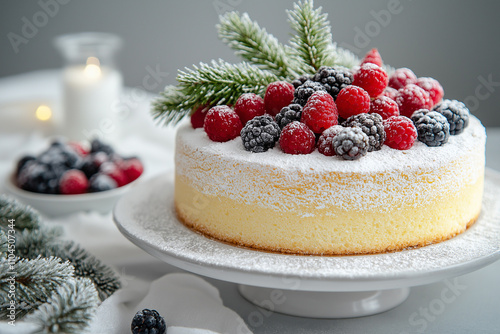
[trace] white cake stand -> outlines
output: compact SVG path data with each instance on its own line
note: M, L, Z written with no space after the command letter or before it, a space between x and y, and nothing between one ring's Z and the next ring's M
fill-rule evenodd
M119 230L133 243L159 259L185 270L201 275L239 284L239 291L247 300L269 310L292 315L319 318L341 318L365 316L382 312L401 304L408 296L410 287L427 284L468 273L492 263L500 258L500 174L487 170L486 175L485 190L482 213L478 221L464 233L448 241L420 248L385 254L354 256L298 256L272 253L237 247L210 239L187 228L177 220L173 205L173 175L161 176L138 185L120 199L114 210L114 219Z

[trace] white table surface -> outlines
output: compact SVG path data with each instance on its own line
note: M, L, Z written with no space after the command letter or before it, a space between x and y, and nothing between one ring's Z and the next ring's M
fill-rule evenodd
M218 288L226 306L236 311L255 333L442 333L500 333L500 260L478 271L448 281L412 288L409 298L402 304L394 309L374 316L350 319L321 320L289 316L265 311L244 300L239 294L235 284L207 278L209 282ZM79 242L90 251L117 269L125 281L140 278L152 280L167 273L181 271L156 259L129 243L115 228L110 215L83 214L78 216L71 216L50 222L68 226L69 237ZM139 155L145 162L147 178L165 172L173 167L173 130L156 128L148 115L150 99L155 95L143 94L141 98L134 100L134 114L128 121L131 132L117 147L123 151L132 153L139 147L141 151ZM57 71L46 70L0 79L0 126L2 121L2 107L24 99L41 98L57 102L60 98ZM14 160L28 148L43 147L35 133L0 133L0 186L12 167ZM500 171L500 128L487 128L488 139L486 149L487 167ZM92 240L88 240L89 233L78 233L84 229L82 222L95 229L102 229L104 236L100 238L96 235Z

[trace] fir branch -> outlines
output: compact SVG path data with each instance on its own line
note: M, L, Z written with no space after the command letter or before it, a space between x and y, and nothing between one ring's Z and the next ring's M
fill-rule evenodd
M40 255L43 257L49 257L54 255L45 253L54 243L58 242L58 238L63 234L62 228L58 227L41 227L41 228L29 231L27 230L22 231L16 241L16 255L21 258L35 259Z
M335 66L340 66L345 67L349 69L353 69L355 66L359 66L359 65L361 61L354 53L347 49L340 47L336 44L335 44L333 45L332 46L332 53L335 54L335 60L334 62Z
M0 195L0 229L7 230L9 224L9 220L14 219L15 221L14 225L16 230L21 231L25 229L32 230L40 227L40 217L39 213L30 207L22 204L16 200L9 197L5 195Z
M0 259L7 258L8 254L8 238L6 232L0 229Z
M284 46L272 35L268 33L265 29L260 27L257 22L251 20L247 13L241 15L237 12L229 12L220 17L220 22L217 26L219 37L224 42L232 49L235 50L235 54L252 63L262 69L268 70L282 79L289 77L294 78L296 75L289 66Z
M185 100L185 96L182 92L180 88L171 85L166 87L164 91L160 93L160 97L153 102L152 107L152 112L153 118L163 125L173 124L177 124L180 120L191 113L193 107L185 106L183 108L182 104Z
M15 264L15 269L16 275L14 275L16 290L16 299L18 300L17 317L20 318L46 301L55 289L73 276L74 269L69 262L62 263L59 258L39 258L30 260L24 259L18 259ZM6 260L0 260L0 290L1 300L6 301L9 293L12 275L11 264ZM2 317L6 315L8 311L4 306L0 310L0 316Z
M322 66L332 66L335 62L334 55L331 48L332 43L332 37L330 29L330 24L327 18L327 14L321 14L321 7L314 9L312 0L303 0L294 4L293 10L287 10L290 24L296 34L291 38L290 43L289 53L296 61L302 74L310 74L315 72Z
M99 301L97 292L91 280L86 278L68 280L66 283L58 287L51 297L34 312L25 318L27 321L36 323L40 325L41 329L38 333L82 333L87 329L96 312Z

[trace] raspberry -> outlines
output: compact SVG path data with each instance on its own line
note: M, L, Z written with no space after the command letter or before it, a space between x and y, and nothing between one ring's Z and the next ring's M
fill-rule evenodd
M341 131L345 128L339 125L335 125L325 130L321 135L318 140L317 146L320 153L326 156L331 156L335 155L335 151L334 151L332 143L333 143L333 140L337 134L341 132Z
M386 138L386 135L384 130L383 121L382 117L378 114L368 114L364 113L351 116L346 121L342 123L342 126L347 127L358 127L368 136L369 140L368 152L380 150Z
M370 97L367 92L363 89L357 86L351 85L341 90L341 91L337 97L336 103L338 110L340 116L345 119L353 115L364 113L368 113L370 109Z
M450 135L457 135L463 132L469 123L469 111L465 104L459 101L455 100L450 100L446 99L443 101L434 108L434 112L435 111L441 114L446 117L450 125Z
M90 152L91 151L82 144L83 143L75 142L69 142L67 145L74 151L82 157L87 156Z
M323 66L318 69L312 80L321 84L335 100L340 90L352 84L353 79L353 75L349 70L341 68L336 68Z
M137 179L143 173L144 169L144 168L140 160L136 158L132 158L130 159L126 159L119 163L119 168L123 171L127 178L128 183L129 183Z
M280 135L280 129L277 123L268 115L264 115L255 117L246 124L241 131L241 137L246 150L256 153L265 152L271 148L273 148L278 140Z
M380 54L376 48L373 48L366 54L361 63L361 65L368 63L371 63L376 65L382 67L383 63Z
M315 145L315 135L305 124L300 122L294 121L283 128L279 141L280 146L283 152L290 154L308 154L314 151Z
M86 192L88 187L88 181L85 175L81 170L72 169L65 172L62 176L59 182L59 189L60 193L69 195L70 194L82 194Z
M265 109L264 100L259 96L253 93L245 93L240 96L236 102L234 106L234 110L238 115L243 125L244 125L250 120L257 116L264 115Z
M192 114L190 119L193 129L202 128L204 124L204 120L208 111L211 107L208 105L204 105L197 108L196 108Z
M393 100L386 96L380 96L370 102L370 113L375 113L380 115L385 120L392 116L399 116L399 109L397 103Z
M272 116L274 116L279 113L282 108L288 105L293 101L295 89L293 85L287 82L283 81L277 81L268 85L265 95L264 99L265 107L266 112Z
M234 139L239 135L242 128L242 124L239 116L229 107L224 105L220 105L211 108L206 115L204 123L204 129L210 139L217 142L225 142Z
M131 325L132 334L166 334L166 324L164 318L155 310L144 309L144 310L137 312L133 318Z
M358 86L366 90L369 95L373 98L379 96L384 90L387 86L388 82L388 78L387 74L381 67L371 63L362 64L360 68L354 75L353 85Z
M395 89L390 87L386 87L386 88L382 93L381 95L384 96L388 97L393 100L395 100L395 98L398 92L399 91Z
M384 121L384 128L387 136L385 144L393 149L404 150L410 149L413 145L417 137L417 131L412 121L408 118L404 116L392 116L385 120Z
M388 86L397 90L403 88L407 85L416 83L417 79L416 74L415 76L414 72L407 68L399 68L394 71L394 72L389 78Z
M435 146L441 146L447 142L450 134L449 131L450 127L446 117L439 113L434 111L430 111L416 120L415 124L418 134L418 140L424 143L428 146L434 147Z
M282 130L285 126L293 121L300 121L302 113L302 106L299 104L291 104L281 109L282 110L276 115L275 120L278 125Z
M354 160L358 159L366 154L368 149L369 143L368 144L369 138L360 128L354 127L352 128L345 128L338 134L337 134L333 140L332 145L336 154L340 156L346 160Z
M427 92L428 92L432 103L431 107L435 105L440 102L444 95L444 91L443 88L440 83L436 80L432 78L428 77L420 77L422 78L418 78L415 84L423 89Z
M407 117L411 117L414 111L424 108L429 108L432 103L428 93L421 88L413 84L409 84L404 88L399 90L397 95L395 99L398 105L400 114Z
M127 176L124 171L121 170L115 163L111 162L105 162L100 166L99 171L101 173L107 175L113 179L117 184L118 187L124 186L128 183L128 179Z
M326 91L326 90L323 85L320 84L320 83L309 80L305 82L295 90L293 103L299 104L304 107L306 103L310 96L317 91L322 90Z
M308 75L303 75L297 78L292 81L292 84L294 87L296 89L303 84L308 80L312 80L312 77Z
M338 112L332 96L326 92L322 91L318 91L311 96L302 111L301 121L305 124L315 133L319 134L331 126L338 124Z

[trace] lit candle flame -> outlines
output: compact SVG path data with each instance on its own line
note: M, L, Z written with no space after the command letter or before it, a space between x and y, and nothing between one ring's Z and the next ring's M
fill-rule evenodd
M38 119L42 121L48 121L52 116L52 111L49 106L44 105L40 105L36 110L35 114L37 119Z
M96 78L100 77L101 73L100 64L99 59L95 57L88 57L84 71L85 75L91 78Z

